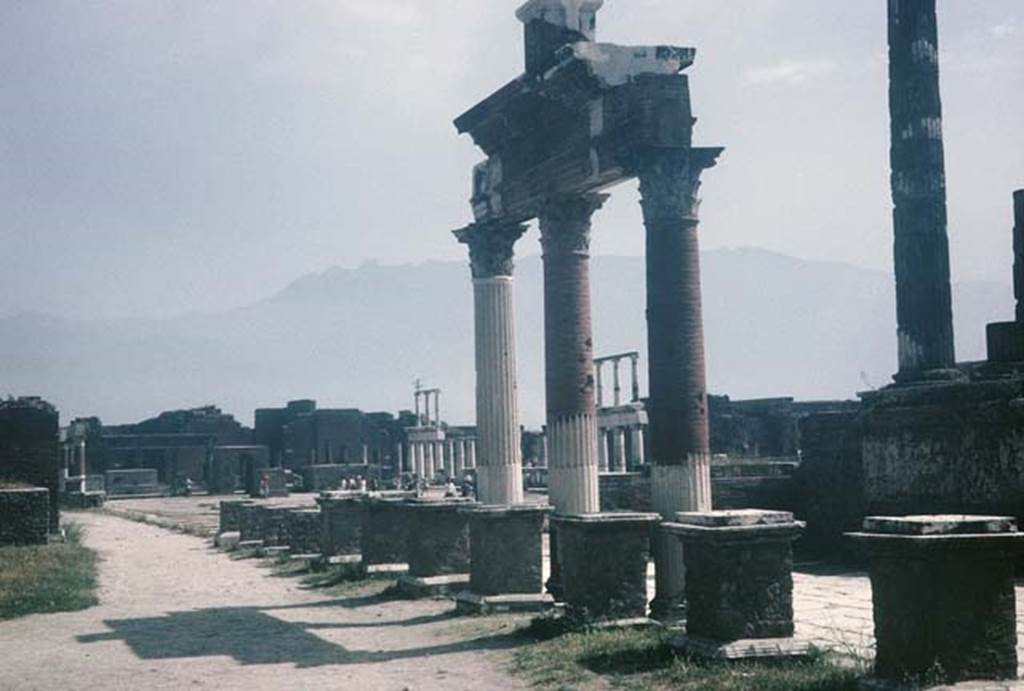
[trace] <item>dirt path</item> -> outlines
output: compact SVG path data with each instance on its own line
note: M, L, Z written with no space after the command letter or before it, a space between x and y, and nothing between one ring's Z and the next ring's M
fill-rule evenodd
M299 579L275 577L269 568L254 561L235 561L211 549L203 540L106 515L81 513L68 516L86 528L86 542L102 556L100 606L82 612L34 616L0 624L0 689L274 689L522 689L522 683L504 671L516 641L506 635L509 620L453 618L450 601L380 602L373 598L335 597L301 588Z

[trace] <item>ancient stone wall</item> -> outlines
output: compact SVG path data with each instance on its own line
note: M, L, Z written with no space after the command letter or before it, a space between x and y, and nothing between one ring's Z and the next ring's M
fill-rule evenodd
M58 435L59 417L55 408L40 399L29 398L9 401L0 401L0 480L46 488L50 492L49 505L49 528L51 532L59 531L58 486Z
M161 493L162 489L158 480L158 471L154 469L132 469L130 470L110 470L105 473L105 485L108 496L130 496Z
M794 511L797 501L796 485L793 477L797 464L793 459L766 460L758 463L738 463L726 462L716 459L711 466L713 507L717 509L755 508ZM642 473L616 474L599 475L600 498L602 511L652 511L651 479Z
M798 519L806 521L807 526L803 537L797 545L798 551L850 560L854 554L852 547L843 537L843 533L859 529L865 511L861 462L861 439L857 413L828 413L809 417L801 422L802 461L795 475L797 497L795 511Z
M867 509L872 513L903 515L917 513L980 513L1024 517L1024 379L1001 380L892 389L879 392L867 400L861 422L863 433L863 481Z
M46 544L48 540L50 505L50 498L48 490L44 488L0 488L0 546Z
M315 492L338 490L343 479L352 479L360 477L368 480L372 473L376 475L374 467L363 465L309 465L298 470L303 479L303 490Z

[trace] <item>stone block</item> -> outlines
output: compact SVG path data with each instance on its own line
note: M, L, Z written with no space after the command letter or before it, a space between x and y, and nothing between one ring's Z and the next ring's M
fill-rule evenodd
M568 616L585 620L615 620L645 617L647 613L647 568L650 555L652 530L659 520L658 514L638 513L604 513L567 516L554 514L550 520L557 536L561 578L561 588Z
M319 552L321 544L321 534L322 516L319 510L313 509L292 509L285 514L285 536L284 541L293 553L307 554Z
M241 502L237 508L238 524L238 532L239 530L242 542L262 539L262 527L260 519L260 510L261 504L255 503Z
M408 525L407 544L409 576L415 578L468 574L470 570L470 545L468 516L459 509L474 505L472 500L454 499L440 500L408 499L401 504Z
M394 496L390 495L371 496L366 500L361 533L361 551L364 562L368 567L387 564L406 564L408 560L408 532L405 513L402 509L402 503L409 495Z
M1005 517L953 516L912 516L908 517L868 517L861 532L850 534L868 558L872 590L876 644L875 674L882 679L898 680L937 673L948 683L976 679L1015 679L1017 674L1016 613L1013 560L1024 550L1024 538L1013 520Z
M273 547L285 545L287 539L286 522L288 513L295 507L264 505L259 505L256 513L259 526L260 537L266 546Z
M470 567L470 590L479 595L495 595L516 593L539 594L543 588L542 567L542 530L545 517L552 510L549 506L529 505L513 506L479 506L462 510L469 521L471 562Z
M340 493L320 495L317 499L321 515L319 551L326 556L359 554L361 550L361 542L363 515L366 509L365 496L357 494Z
M989 324L987 328L987 357L990 363L1017 363L1024 362L1024 322L1004 322Z
M252 505L252 502L245 500L226 500L220 502L219 513L219 533L240 531L241 517L241 507L244 505Z
M50 521L50 491L46 488L12 488L0 490L0 546L19 545L17 546L47 544Z
M801 533L804 525L794 520L790 512L751 510L678 513L674 522L663 527L682 541L686 573L687 637L725 644L751 639L775 639L791 637L794 631L793 612L792 543ZM760 651L758 646L734 646L715 655L733 655L745 648Z

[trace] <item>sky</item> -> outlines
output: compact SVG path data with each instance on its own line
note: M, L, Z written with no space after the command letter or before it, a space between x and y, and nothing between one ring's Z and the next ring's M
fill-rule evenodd
M30 311L92 319L217 311L252 303L310 272L374 262L397 264L465 258L448 231L468 223L470 170L482 156L450 121L522 71L522 28L513 15L520 0L225 0L0 0L0 316ZM704 177L701 239L705 248L754 246L804 258L828 259L888 270L891 264L885 3L877 0L608 0L598 19L598 40L630 44L673 44L698 48L690 73L699 144L726 146L720 165ZM941 0L939 17L953 272L960 279L1010 280L1011 191L1024 186L1024 5L1018 0ZM626 183L595 218L593 250L597 254L641 255L644 243L635 183ZM517 248L526 255L539 251L535 230Z

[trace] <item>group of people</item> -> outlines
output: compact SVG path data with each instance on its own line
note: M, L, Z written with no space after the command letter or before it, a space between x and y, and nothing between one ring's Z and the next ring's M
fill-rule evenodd
M344 491L356 491L365 492L376 488L370 486L371 483L367 481L368 480L360 475L353 478L342 478L339 488ZM372 484L376 485L375 480Z

